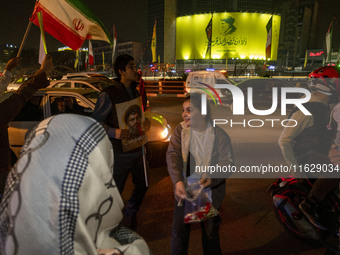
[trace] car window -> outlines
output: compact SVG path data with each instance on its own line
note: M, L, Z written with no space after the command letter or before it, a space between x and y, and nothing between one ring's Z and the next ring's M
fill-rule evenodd
M75 88L79 88L88 89L90 88L89 85L82 83L80 83L76 82L75 84Z
M59 82L57 83L51 87L55 88L71 88L71 82Z
M28 100L22 109L17 115L14 120L15 121L40 121L44 119L43 113L42 96L35 96Z
M218 84L229 84L229 83L226 79L224 75L219 73L216 73L215 76L215 83Z
M95 87L99 88L101 91L108 87L112 86L112 83L104 82L94 82L96 83L92 83Z
M23 76L25 77L21 77L14 81L16 82L13 83L17 84L20 84L26 81L33 76Z
M92 109L85 104L79 99L73 96L51 96L50 99L51 115L55 115L63 113L70 113L84 115L88 116L93 112Z
M95 91L88 93L82 95L85 97L89 100L93 102L95 104L96 104L98 97L100 93L101 92Z

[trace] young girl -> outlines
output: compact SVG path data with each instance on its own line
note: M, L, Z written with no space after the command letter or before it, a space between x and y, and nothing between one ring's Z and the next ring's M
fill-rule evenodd
M201 175L197 173L193 173L196 166L207 166L211 165L228 166L234 162L230 137L219 127L213 127L211 123L209 106L207 109L207 115L201 115L200 111L201 107L201 96L198 94L193 94L187 97L183 103L183 108L182 115L183 121L177 126L171 139L167 153L167 161L168 171L174 185L175 200L174 216L172 230L171 255L176 255L187 254L191 224L184 223L184 211L186 200L186 190L187 178L194 176L200 178L199 182L205 188L210 188L212 196L212 203L215 209L219 210L225 195L225 175L221 178L211 178L207 175ZM221 219L219 215L213 217L201 222L202 234L202 243L204 254L222 254L219 239L219 230Z

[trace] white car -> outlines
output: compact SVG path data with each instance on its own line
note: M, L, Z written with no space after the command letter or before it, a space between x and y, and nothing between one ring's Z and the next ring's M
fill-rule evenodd
M189 93L207 93L204 91L208 90L209 91L211 87L214 88L216 83L217 84L228 84L233 85L235 84L232 80L228 79L225 75L220 72L216 71L193 71L195 72L190 72L186 80L186 92ZM216 89L216 91L221 99L223 100L226 96L226 94L224 90L220 89Z
M65 112L69 113L73 113L90 116L93 112L97 98L100 92L89 89L41 89L35 93L33 97L28 101L20 112L13 121L10 122L8 130L9 134L9 141L11 149L17 157L18 157L25 140L25 136L27 132L44 119L56 114L60 114L60 109L57 105L58 101L63 101L66 107L66 102L70 102L72 107ZM149 142L168 142L172 131L165 118L158 114L150 112L145 112L145 116L151 123L150 129L147 133ZM0 98L0 103L14 93L15 92L6 92Z
M69 88L73 88L92 89L97 91L101 91L107 87L111 86L112 84L111 80L106 81L101 78L94 77L88 78L90 77L82 77L84 78L70 79L66 79L51 81L49 86L47 87L50 88L64 88L64 89Z
M16 91L23 83L24 82L29 79L29 78L33 76L31 75L24 75L24 76L19 78L12 82L7 86L7 91Z

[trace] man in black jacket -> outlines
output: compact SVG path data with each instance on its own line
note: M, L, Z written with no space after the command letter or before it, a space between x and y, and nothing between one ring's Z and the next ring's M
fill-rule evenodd
M7 127L8 129L8 124L20 111L25 104L33 95L38 89L43 88L49 85L49 82L46 77L46 74L50 72L53 68L52 57L47 55L44 60L39 70L28 80L12 95L7 99L0 103L0 195L3 191L6 183L7 176L10 170L11 164L11 154L9 145L8 134Z
M122 139L127 139L131 138L129 130L119 128L118 115L116 105L122 103L132 100L140 96L136 89L138 76L133 57L129 55L119 55L114 62L114 68L117 78L114 82L113 86L107 88L99 95L92 117L103 124L113 145L114 153L114 179L120 193L122 193L129 174L131 171L134 188L132 195L124 209L125 219L127 219L127 224L132 230L137 228L136 214L140 207L145 194L147 190L145 172L143 161L143 155L142 146L123 153L122 143Z

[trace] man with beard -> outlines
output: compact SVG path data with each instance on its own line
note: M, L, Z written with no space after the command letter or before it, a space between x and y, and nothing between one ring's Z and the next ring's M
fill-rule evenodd
M131 105L126 111L124 117L125 124L127 125L130 134L130 138L127 140L143 140L143 136L145 135L145 132L141 130L141 108L137 105Z

